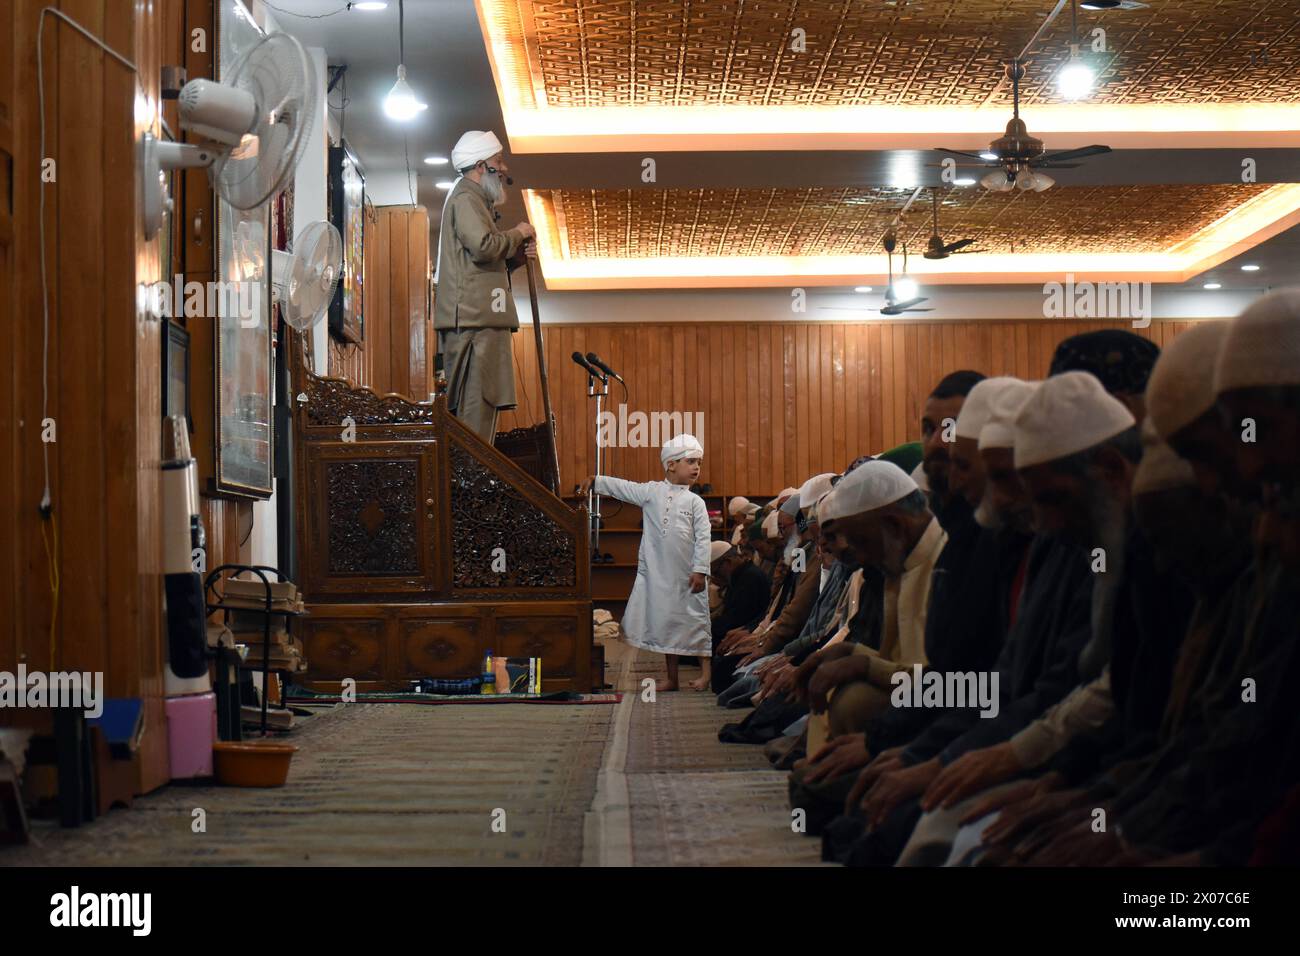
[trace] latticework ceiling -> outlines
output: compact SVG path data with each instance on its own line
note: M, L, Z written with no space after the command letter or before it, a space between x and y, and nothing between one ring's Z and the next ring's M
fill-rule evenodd
M683 257L870 255L879 251L881 237L910 194L908 189L824 189L556 190L547 193L561 227L563 252L570 258L599 259ZM1192 185L1055 188L1042 193L997 194L971 188L939 191L938 230L947 241L969 237L977 240L977 248L999 253L1039 253L1100 252L1142 254L1168 251L1271 187L1263 185ZM932 206L928 190L918 198L896 232L917 256L931 233Z
M979 106L1011 93L1002 80L1002 64L1023 48L1054 4L1040 0L535 0L485 1L501 38L520 47L535 103L553 107L863 105ZM1300 59L1300 3L1283 0L1179 0L1150 3L1146 9L1079 13L1078 30L1099 73L1097 102L1115 104L1300 103L1300 73L1291 67ZM1068 10L1045 30L1023 92L1023 103L1060 102L1051 83L1068 56L1072 27ZM1105 30L1105 52L1092 52L1093 28Z

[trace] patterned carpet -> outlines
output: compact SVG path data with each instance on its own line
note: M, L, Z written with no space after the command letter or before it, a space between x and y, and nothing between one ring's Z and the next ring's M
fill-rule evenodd
M32 844L0 851L0 865L139 866L192 865L575 865L596 862L639 865L817 865L819 842L791 832L784 774L771 770L758 747L719 744L716 730L738 713L717 708L712 695L688 690L662 694L652 703L640 700L640 679L662 674L663 658L614 642L606 645L608 679L628 694L618 706L415 707L398 704L358 703L323 709L296 729L291 739L298 747L286 787L270 790L172 785L76 830L63 830L51 822L35 821ZM206 832L192 832L195 808L206 811ZM493 813L505 811L505 832L493 832ZM695 668L683 668L685 680L698 676Z

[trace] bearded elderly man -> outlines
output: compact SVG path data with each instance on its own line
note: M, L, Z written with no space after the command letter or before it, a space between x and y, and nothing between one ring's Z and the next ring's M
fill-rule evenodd
M509 282L509 271L524 263L523 255L533 256L533 227L524 221L505 231L497 229L498 207L505 199L504 175L508 172L500 142L491 131L467 131L452 150L452 162L459 175L446 200L441 218L435 282L437 287L434 324L448 384L449 409L486 442L493 443L499 411L517 406L510 335L520 328Z

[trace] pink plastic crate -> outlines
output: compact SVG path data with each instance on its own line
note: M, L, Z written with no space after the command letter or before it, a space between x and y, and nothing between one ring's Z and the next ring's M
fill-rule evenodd
M168 698L165 703L166 710L171 780L213 776L213 744L217 738L217 720L215 694L209 693Z

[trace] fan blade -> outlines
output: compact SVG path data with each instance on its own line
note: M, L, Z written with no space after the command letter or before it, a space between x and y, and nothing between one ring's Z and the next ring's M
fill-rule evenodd
M1059 160L1073 160L1111 152L1111 148L1103 145L1093 145L1076 149L1041 155L1039 159L1046 162L1053 162Z
M892 303L892 308L902 311L907 310L916 305L928 300L928 297L918 297L901 302Z
M929 260L941 260L947 258L949 252L943 251L937 251L928 250L923 253L923 257Z
M1044 162L1032 161L1028 164L1034 169L1063 169L1078 168L1082 164L1072 163L1063 163L1059 164L1050 162Z
M965 238L967 239L958 240L947 244L943 247L944 251L949 253L956 252L974 243L976 240L972 238Z
M955 254L985 253L989 250L975 249L963 249L965 250L960 250Z
M935 151L943 152L948 154L962 156L977 159L983 159L979 154L965 151L961 151L944 148L935 148Z
M959 168L996 169L1001 167L996 163L974 163L952 162L950 163L927 163L923 165L932 168L942 168L948 166Z

